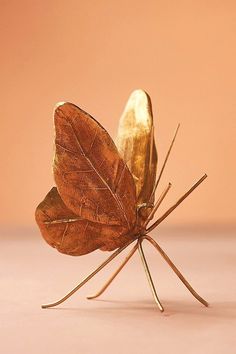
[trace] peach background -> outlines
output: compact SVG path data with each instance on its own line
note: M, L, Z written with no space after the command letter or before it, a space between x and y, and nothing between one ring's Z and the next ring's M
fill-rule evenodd
M144 353L235 354L236 298L235 178L236 78L236 0L171 0L121 0L117 1L99 0L0 0L1 72L1 98L0 159L1 163L0 220L1 317L0 326L0 352L7 354L20 353L29 354L48 353L67 354ZM166 312L162 314L155 308L138 255L134 257L99 301L87 301L85 296L99 289L124 256L120 257L65 303L54 309L42 310L40 304L56 300L78 283L109 255L98 251L82 257L68 257L55 251L44 242L34 220L34 209L53 184L51 170L53 139L52 111L55 103L64 100L74 102L96 117L114 137L120 115L130 92L136 88L144 88L152 98L160 163L163 158L178 122L181 128L160 189L171 180L173 186L160 212L164 210L196 180L206 171L210 177L152 234L192 285L210 304L209 308L202 307L183 286L154 249L145 244L145 251L157 290Z
M173 184L172 192L168 197L164 209L168 206L206 171L210 177L169 219L169 224L233 224L235 220L235 152L236 102L235 98L236 26L236 4L234 0L174 1L136 1L130 0L110 1L106 0L94 1L41 1L24 0L20 1L1 1L1 67L1 147L0 151L1 171L1 225L34 226L34 208L39 203L53 183L51 171L53 129L52 112L54 104L58 101L67 100L77 104L96 117L114 138L119 117L130 92L136 88L143 88L150 94L153 104L160 161L162 160L177 123L181 123L181 130L163 180L163 186L170 180Z

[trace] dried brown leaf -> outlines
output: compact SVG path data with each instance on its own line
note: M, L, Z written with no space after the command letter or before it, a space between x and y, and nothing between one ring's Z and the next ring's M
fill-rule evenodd
M114 143L104 128L94 119L88 114L76 106L70 103L59 104L55 111L55 127L56 135L55 144L54 175L58 190L65 204L72 212L86 220L107 225L117 225L122 226L126 233L133 229L136 221L136 196L135 187L132 175L123 160L120 156Z
M123 227L116 225L106 225L89 221L81 218L68 209L61 198L56 187L53 187L42 202L39 205L36 210L36 220L43 236L47 243L58 250L60 252L70 255L77 256L89 253L99 248L101 249L110 251L123 245L131 240L132 236L122 234L124 231Z

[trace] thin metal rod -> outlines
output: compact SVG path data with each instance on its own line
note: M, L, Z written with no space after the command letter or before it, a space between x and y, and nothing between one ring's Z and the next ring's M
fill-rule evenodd
M156 190L158 186L163 173L167 162L171 151L177 135L180 125L179 123L178 125L175 132L174 136L172 140L169 148L167 153L163 164L161 169L157 180L151 195L150 197L150 201L152 198L155 194Z
M157 250L169 265L175 273L187 288L197 300L207 307L209 305L206 300L203 299L192 287L182 274L177 268L164 251L155 240L148 235L147 235L143 237L150 242Z
M151 171L152 167L151 169L152 165L153 149L154 145L153 147L154 143L154 127L152 124L150 135L150 142L149 157L149 171Z
M104 293L104 292L109 286L116 277L128 262L130 259L134 254L138 248L138 241L136 244L131 250L124 260L118 268L104 285L96 294L89 296L87 296L87 299L93 299L98 297L102 294Z
M182 197L171 207L155 222L147 229L147 233L148 233L157 227L165 218L181 204L184 200L185 199L207 178L207 176L206 174L200 178Z
M143 238L140 238L138 244L139 253L142 261L146 276L147 276L148 282L152 292L153 296L153 297L161 312L165 311L157 295L155 287L152 279L148 265L146 260L142 246L142 244Z
M172 185L170 182L168 185L162 193L161 195L154 206L144 225L145 228L147 225L153 217L167 194Z
M93 277L102 269L109 263L119 254L133 242L136 240L132 240L124 246L118 249L110 256L97 268L91 273L80 283L67 294L63 297L57 301L53 303L45 304L40 307L44 308L47 308L56 306L62 303L70 297L77 291L86 283Z

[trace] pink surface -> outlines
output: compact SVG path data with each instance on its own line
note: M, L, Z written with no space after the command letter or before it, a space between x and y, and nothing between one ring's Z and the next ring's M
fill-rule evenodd
M96 301L89 301L84 297L99 289L121 259L115 260L112 266L101 272L85 287L65 303L54 309L41 309L39 304L55 300L63 295L107 257L107 253L99 252L76 258L62 255L46 245L36 231L23 237L23 230L14 233L14 237L7 232L2 232L0 265L1 273L1 291L0 296L1 306L0 351L5 354L24 353L36 354L41 353L143 353L236 353L235 329L236 325L236 284L235 280L236 262L235 252L236 242L232 232L222 230L217 232L196 230L168 230L160 228L161 236L155 238L197 291L210 302L210 308L205 308L194 299L155 250L148 245L144 246L159 296L165 308L165 312L161 314L154 304L138 255L134 257L106 292Z

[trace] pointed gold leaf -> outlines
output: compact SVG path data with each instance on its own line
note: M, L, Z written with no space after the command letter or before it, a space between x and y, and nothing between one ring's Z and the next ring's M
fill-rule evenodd
M130 171L132 174L135 182L136 188L137 201L138 205L150 202L150 197L155 184L157 163L157 154L154 137L153 117L152 114L151 101L148 95L145 91L139 89L134 91L130 96L119 122L118 132L116 140L116 144L120 154L128 166Z

